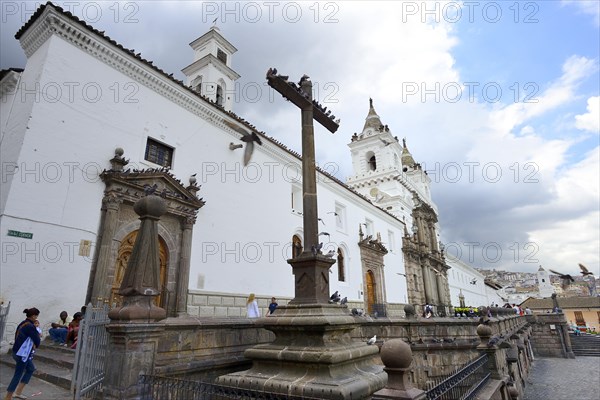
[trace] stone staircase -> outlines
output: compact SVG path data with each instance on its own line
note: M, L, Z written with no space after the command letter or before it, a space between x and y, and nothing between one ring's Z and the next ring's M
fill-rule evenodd
M570 338L573 352L576 356L587 356L600 357L600 335L595 335L582 333L579 337L573 334L570 334Z
M36 369L33 376L63 388L70 390L71 388L72 373L75 359L75 350L54 345L48 340L44 340L36 351L34 357L34 362ZM15 362L12 357L12 349L8 353L0 354L0 364L6 365L14 368Z

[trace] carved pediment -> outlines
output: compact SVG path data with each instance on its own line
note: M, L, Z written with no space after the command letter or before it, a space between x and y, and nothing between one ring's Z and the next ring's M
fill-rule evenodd
M373 238L370 234L369 236L368 236L364 239L359 241L358 244L361 248L366 249L372 250L383 255L387 254L388 252L387 248L378 240Z
M201 188L193 182L187 187L166 169L128 170L119 171L115 170L105 170L99 175L106 185L105 196L111 198L116 198L121 201L133 204L141 198L150 193L157 194L164 198L167 204L167 212L176 215L194 219L198 211L205 203L202 199L197 197L196 192Z

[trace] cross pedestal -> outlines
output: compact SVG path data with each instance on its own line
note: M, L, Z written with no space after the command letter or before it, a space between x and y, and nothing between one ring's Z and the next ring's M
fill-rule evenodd
M290 83L283 77L270 70L267 76L269 85L302 110L302 144L304 251L301 255L287 262L292 266L295 282L295 296L287 306L278 307L273 315L257 321L276 335L275 341L269 344L258 345L245 351L244 355L254 363L250 370L225 375L218 378L216 383L247 389L320 399L364 399L385 386L387 379L378 355L378 346L369 346L364 342L353 341L350 334L359 324L350 314L346 305L329 304L329 270L336 260L326 257L316 250L318 243L318 225L313 118L334 133L339 125L325 114L324 109L312 101L312 84L306 76L301 79L300 87Z

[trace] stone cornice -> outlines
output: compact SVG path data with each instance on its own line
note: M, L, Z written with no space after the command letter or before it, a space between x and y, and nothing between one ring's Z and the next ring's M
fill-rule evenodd
M148 61L144 60L128 51L110 39L96 32L85 24L50 6L46 5L39 9L28 23L16 35L28 58L46 41L53 35L57 36L92 56L196 115L204 119L211 121L220 119L220 115L202 102L207 102L174 79L155 67Z
M212 27L209 31L200 37L196 39L189 44L194 50L196 50L203 45L207 43L212 39L216 41L218 45L219 45L225 49L231 54L235 53L238 50L218 32L218 28Z
M211 54L207 54L207 55L187 66L182 71L186 76L190 75L211 63L215 66L215 68L231 79L236 80L240 78L240 75L232 69L220 61L218 58Z

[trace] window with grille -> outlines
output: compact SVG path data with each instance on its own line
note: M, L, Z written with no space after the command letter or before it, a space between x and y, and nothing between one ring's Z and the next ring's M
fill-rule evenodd
M146 147L145 156L145 160L149 161L155 164L170 168L172 166L173 154L174 149L171 147L150 138L148 138Z

